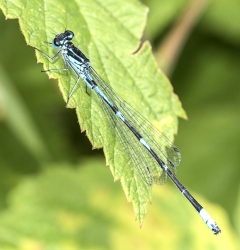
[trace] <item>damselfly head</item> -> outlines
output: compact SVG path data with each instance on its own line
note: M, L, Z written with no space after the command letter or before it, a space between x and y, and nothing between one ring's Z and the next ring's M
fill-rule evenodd
M74 36L74 33L72 31L66 30L65 32L60 34L56 35L57 36L53 39L52 44L54 48L59 48L64 45L65 42L68 41L72 40Z

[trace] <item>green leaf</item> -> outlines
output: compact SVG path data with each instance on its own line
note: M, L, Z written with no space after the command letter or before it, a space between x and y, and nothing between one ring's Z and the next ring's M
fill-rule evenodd
M239 239L240 237L240 186L239 188L237 202L235 213L234 220L234 224L237 230L237 234Z
M20 27L28 44L42 50L51 56L55 54L56 50L46 45L45 41L51 42L55 34L63 32L65 28L74 31L75 35L74 43L85 53L92 63L92 65L107 83L111 84L115 91L140 112L152 123L158 124L158 128L162 131L172 140L173 134L177 132L177 116L186 117L185 113L182 108L177 96L173 94L172 88L168 80L163 73L159 71L153 57L149 43L145 42L142 47L137 53L131 54L138 49L146 18L147 9L137 1L115 1L111 0L99 2L95 0L87 1L29 1L0 1L0 5L7 18L19 18ZM81 81L79 87L70 100L69 106L76 109L81 128L85 130L94 148L104 147L105 156L113 174L115 180L120 179L128 200L133 203L136 216L141 225L147 211L148 201L151 201L151 188L144 183L135 171L123 149L115 139L115 135L102 109L101 103L95 93L86 94L86 87ZM65 101L77 78L71 70L67 72L49 72L50 77L59 79L59 86ZM37 52L38 61L44 62L44 69L64 67L63 59L52 63Z
M156 249L160 246L164 249L207 249L238 249L234 235L231 229L225 213L217 206L211 204L200 197L196 197L207 206L223 227L224 233L216 237L208 230L197 214L181 195L177 192L175 188L168 185L153 190L154 201L147 217L143 228L139 229L133 221L132 215L129 211L130 205L125 202L119 183L113 183L107 168L103 166L103 161L99 159L87 161L75 168L66 164L45 166L43 172L37 176L30 176L26 178L10 193L8 202L9 208L0 212L0 250L10 250L21 249L25 250L42 249L76 250L81 249L137 249Z

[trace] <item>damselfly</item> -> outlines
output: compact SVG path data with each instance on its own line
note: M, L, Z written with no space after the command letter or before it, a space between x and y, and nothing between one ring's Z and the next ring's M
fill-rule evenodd
M169 140L141 115L133 108L117 95L111 87L102 80L102 79L92 67L89 60L71 41L74 37L74 32L67 30L63 33L59 34L53 39L52 44L54 48L59 49L57 53L52 57L38 49L36 49L49 59L54 60L61 54L64 60L65 64L64 68L45 70L49 71L69 70L70 67L77 76L77 80L69 94L67 104L75 91L80 79L82 79L86 86L95 92L102 102L103 110L116 131L117 136L122 146L128 155L134 167L144 181L150 186L154 183L159 184L164 184L168 176L180 191L192 205L209 228L210 228L215 235L221 232L217 224L201 205L197 202L185 187L180 183L176 177L176 166L181 162L181 155L177 147L172 144Z

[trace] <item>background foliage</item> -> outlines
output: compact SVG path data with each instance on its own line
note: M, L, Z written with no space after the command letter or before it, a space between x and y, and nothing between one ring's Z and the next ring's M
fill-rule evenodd
M188 34L184 36L185 41L176 54L174 64L167 60L158 59L159 55L166 55L162 51L169 35L180 22L186 10L193 1L173 1L163 0L159 1L144 1L150 10L143 40L150 39L160 65L168 75L188 115L189 121L181 120L178 134L175 143L182 152L183 160L178 172L178 177L191 191L198 193L197 197L219 224L223 232L219 237L213 237L209 231L171 183L153 189L153 201L141 230L135 222L131 204L127 204L119 182L115 183L104 162L102 150L91 151L91 145L84 133L80 133L75 112L65 108L55 80L49 81L45 74L40 74L41 64L37 65L34 49L26 45L16 20L5 21L2 14L0 24L1 35L0 78L0 173L0 245L2 249L129 249L137 246L138 249L237 249L239 232L239 140L239 93L240 5L237 0L226 1L222 0L207 1L199 18ZM219 205L211 205L206 199Z

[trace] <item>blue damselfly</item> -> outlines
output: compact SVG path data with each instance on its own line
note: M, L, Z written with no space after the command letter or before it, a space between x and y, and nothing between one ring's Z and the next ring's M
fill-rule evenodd
M192 205L209 228L210 228L215 235L221 232L217 224L201 205L197 202L185 187L180 183L176 177L176 166L181 162L181 155L177 147L170 142L167 137L161 133L138 112L116 94L114 90L106 83L102 79L92 67L89 60L71 41L74 37L74 32L67 30L63 33L59 34L53 39L52 44L54 48L59 49L57 53L52 57L38 49L36 49L49 59L54 60L61 54L65 63L65 67L57 69L49 69L45 71L69 70L70 67L77 76L77 81L69 93L67 103L75 91L80 79L82 79L86 86L95 92L102 102L103 109L110 122L114 126L121 144L126 152L129 156L134 167L144 181L150 186L154 183L159 184L164 184L168 176L180 191Z

